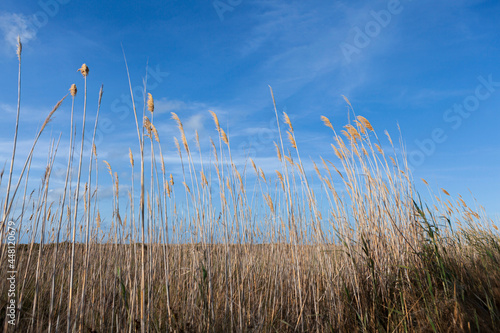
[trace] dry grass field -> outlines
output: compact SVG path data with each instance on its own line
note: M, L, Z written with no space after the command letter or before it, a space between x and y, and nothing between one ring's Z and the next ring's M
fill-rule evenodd
M57 202L48 202L54 150L49 152L46 172L35 192L26 187L32 156L38 139L63 100L57 103L38 133L28 156L18 156L15 145L18 129L16 124L12 160L24 167L18 179L9 160L0 180L5 197L2 202L0 293L1 327L4 332L473 332L496 332L500 329L500 237L494 221L444 190L434 195L431 204L421 201L401 146L396 149L389 134L379 135L366 118L359 115L341 129L324 116L321 120L332 132L332 154L318 159L314 175L305 172L293 126L288 115L275 113L280 136L274 147L281 169L267 174L250 159L246 170L233 163L231 143L216 114L212 113L217 136L212 142L211 162L203 161L198 136L195 147L189 146L180 115L172 114L179 133L158 133L154 121L154 99L146 90L143 116L134 108L140 156L130 155L130 193L120 192L112 161L106 162L115 187L110 228L103 229L95 173L96 165L104 163L96 157L96 148L84 155L84 138L93 142L92 129L73 130L73 117L86 117L88 67L84 64L80 70L83 77L82 89L72 86L68 98L72 100L70 147L77 147L67 152L67 169L63 193ZM164 162L161 136L180 135L176 142L183 168L182 179L174 179ZM24 244L17 243L20 225L30 227ZM90 155L89 170L82 170L82 160ZM83 111L74 106L77 98L85 100ZM18 123L22 121L22 105L19 97ZM21 79L21 47L19 43L19 75ZM124 196L129 205L119 205ZM318 196L325 198L320 206Z

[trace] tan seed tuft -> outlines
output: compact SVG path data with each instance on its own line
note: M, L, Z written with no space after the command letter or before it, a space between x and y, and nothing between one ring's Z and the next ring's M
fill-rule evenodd
M129 158L131 166L134 167L134 160L132 152L130 148L129 149Z
M221 137L223 141L226 145L229 145L228 139L227 135L223 129L222 128L220 129Z
M217 131L221 132L220 131L220 126L218 118L215 112L211 111L209 111L211 114L213 119L216 126Z
M75 84L72 84L69 90L72 97L76 97L75 96L77 92L77 88Z
M100 213L98 210L96 220L97 228L100 228L101 224L101 220Z
M151 93L148 93L148 99L147 103L148 107L148 109L152 114L154 111L154 101Z
M254 169L254 170L258 176L258 171L255 163L250 157L250 161Z
M259 168L261 178L267 183L267 181L264 173L262 169L263 168Z
M280 181L283 191L285 191L284 182L284 180L282 174L277 170L275 170L276 173Z
M208 186L208 182L205 175L203 171L200 171L202 182L202 186Z
M381 155L384 155L384 153L382 149L379 145L375 143L376 144L374 144L378 151Z
M88 66L84 63L85 64L82 64L81 68L76 71L80 71L81 73L84 77L88 76L89 70Z
M346 96L342 95L341 95L348 105L352 108L352 106L350 102Z
M187 141L183 127L183 125L180 119L176 113L172 112L171 111L172 119L173 119L177 122L178 128L181 134L181 139L185 148L186 152L190 153L189 152L189 148L187 142Z
M296 143L294 138L291 132L289 131L287 131L288 138L293 148L296 149Z
M336 156L340 159L342 159L342 155L336 147L332 144L331 145L334 150Z
M387 130L384 131L386 132L384 132L388 138L392 146L393 144L393 142Z
M159 144L160 142L160 141L158 133L156 128L152 123L151 125L151 129L153 133L155 139Z
M264 197L270 209L272 214L274 214L275 210L274 211L274 206L271 198L269 194L263 194Z
M112 170L110 164L105 160L102 161L107 165L108 171L113 178Z
M21 40L19 35L18 34L17 40L18 42L17 49L16 53L19 60L19 61L21 60L22 46Z
M146 128L148 137L152 138L151 137L151 123L148 117L146 116L144 116L143 123L145 125L142 125Z
M185 183L187 182L182 182L186 189L188 193L191 193L190 190L189 186Z
M282 159L281 151L280 149L276 143L275 141L274 144L276 149L277 155L281 163Z
M325 116L321 116L321 120L324 122L325 126L326 126L332 129L333 131L334 129L329 119Z
M349 134L350 137L355 140L357 139L361 139L361 137L359 133L354 126L353 126L349 124L345 126L344 126L347 130Z
M371 124L367 119L362 116L357 116L357 119L362 123L364 127L371 131L375 131L374 130Z
M291 123L290 119L286 112L283 112L284 118L285 123L289 126L291 132L293 132L293 127Z

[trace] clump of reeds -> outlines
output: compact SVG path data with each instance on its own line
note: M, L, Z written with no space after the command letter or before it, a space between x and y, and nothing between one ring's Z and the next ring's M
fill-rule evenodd
M498 228L485 214L470 207L461 196L453 197L447 190L429 199L433 203L426 204L419 199L404 153L398 155L388 132L380 138L367 118L355 114L348 99L344 97L354 120L341 128L324 115L319 118L325 124L325 135L333 131L332 152L313 163L314 175L307 172L300 154L300 129L294 127L288 113L278 114L274 95L271 91L279 135L273 147L280 168L266 172L251 159L251 171L233 161L229 131L222 127L216 114L211 112L218 140L211 140L212 156L207 163L196 132L196 149L191 149L180 116L172 112L181 140L175 140L181 164L180 181L174 181L174 171L166 165L162 148L165 133L159 133L155 125L153 96L144 88L144 105L142 117L137 112L131 88L131 94L138 138L140 166L137 166L130 148L131 182L119 180L112 161L105 161L113 187L112 216L101 217L98 196L100 183L97 172L99 163L94 140L103 90L99 94L86 183L82 163L84 152L88 67L84 64L79 70L84 78L83 108L76 107L77 91L75 84L70 87L72 102L65 183L60 200L48 203L48 193L52 188L51 173L59 142L52 145L39 189L31 194L27 183L36 142L64 98L51 111L34 141L16 185L12 187L18 128L16 123L13 150L3 206L3 221L9 218L18 224L18 239L28 239L27 244L17 243L15 268L18 273L16 326L10 325L5 318L2 324L3 331L132 332L230 331L247 332L465 331L495 331L500 325L500 247ZM82 113L83 121L77 172L75 171L73 111ZM7 284L0 284L1 311L6 314ZM123 209L121 186L129 186L128 205ZM8 252L3 236L0 247L2 264ZM25 184L22 197L16 193L24 178ZM140 188L135 187L134 177L139 172ZM19 70L18 117L20 113L20 74ZM112 224L108 230L103 229L106 218ZM0 276L5 282L8 273L2 269ZM9 231L2 222L2 235ZM19 41L18 56L21 63L21 45Z

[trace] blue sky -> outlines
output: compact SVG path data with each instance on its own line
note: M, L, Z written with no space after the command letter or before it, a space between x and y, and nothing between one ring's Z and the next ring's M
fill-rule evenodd
M3 120L0 124L0 164L10 160L17 95L17 59L15 53L15 39L19 33L23 41L23 87L18 166L24 158L35 134L47 114L74 82L83 93L83 79L76 70L84 63L88 64L89 134L93 125L99 87L105 84L98 135L98 158L109 162L122 179L129 179L128 148L138 153L136 130L132 110L127 105L129 91L121 44L126 52L133 86L139 91L147 70L149 87L156 104L155 121L167 153L170 172L179 173L173 138L180 137L170 116L172 110L180 116L190 141L197 129L206 149L208 136L217 137L208 109L217 112L222 125L228 130L233 150L243 165L248 153L268 173L279 167L272 144L276 137L276 126L268 84L273 87L279 111L285 111L291 116L302 157L333 158L331 131L320 122L320 115L328 116L338 131L348 120L346 104L341 95L350 99L356 113L369 119L380 136L386 128L395 140L400 126L418 188L425 192L419 178L424 178L436 189L443 187L455 197L462 193L474 207L469 190L491 216L500 214L500 23L500 2L475 0L437 1L250 1L246 0L198 1L182 0L164 1L107 1L47 0L33 1L1 0L0 9L0 110ZM70 102L66 100L42 138L32 170L44 170L50 138L57 138L62 130L60 167L65 165L64 157L67 149ZM105 166L101 165L99 178L108 179Z

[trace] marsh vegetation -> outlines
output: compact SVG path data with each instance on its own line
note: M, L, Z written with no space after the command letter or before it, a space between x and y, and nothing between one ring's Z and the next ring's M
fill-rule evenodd
M279 135L274 147L279 169L268 174L251 159L243 166L234 163L230 139L215 113L211 113L215 128L209 160L204 159L198 135L193 143L187 141L180 115L172 114L178 133L159 133L155 126L153 96L144 90L144 111L134 108L139 154L129 153L130 179L128 194L122 191L111 160L106 162L114 189L109 225L103 227L99 202L99 180L106 175L96 175L99 148L92 144L85 154L83 142L87 139L93 142L95 129L74 129L74 117L87 117L87 68L84 64L80 70L84 81L80 92L72 85L68 98L72 102L69 147L64 185L60 198L53 202L48 200L53 162L58 151L56 140L48 154L46 171L34 193L27 185L33 153L38 139L64 99L57 103L46 119L27 156L16 155L17 123L12 159L24 168L15 174L12 166L2 175L3 199L3 220L15 222L16 242L15 248L16 294L15 326L8 322L8 283L0 283L0 306L4 331L31 332L363 332L492 332L500 327L500 241L498 229L484 212L471 208L462 197L454 197L445 190L431 195L429 204L420 200L401 144L396 148L388 132L380 136L365 117L354 115L352 122L339 128L326 117L320 118L333 136L331 156L317 157L312 175L305 171L292 122L286 113L279 114L274 106ZM180 136L175 141L182 167L181 179L174 179L162 151L163 137ZM0 280L5 281L10 276L6 267L11 252L7 238L12 229L4 222L2 226ZM85 102L82 110L74 105L79 97ZM86 155L89 159L87 171L81 165ZM22 108L18 106L18 121L22 122ZM18 52L21 79L21 43Z

